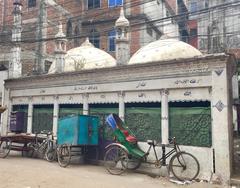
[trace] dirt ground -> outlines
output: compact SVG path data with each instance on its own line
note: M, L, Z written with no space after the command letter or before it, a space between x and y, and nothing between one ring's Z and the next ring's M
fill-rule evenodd
M154 178L144 174L134 173L126 173L120 176L115 176L108 174L102 166L84 165L78 165L74 164L66 168L61 168L56 162L50 163L44 160L38 159L23 158L18 154L11 154L5 159L0 159L0 188L115 188L170 188L182 187L195 188L218 188L223 186L212 185L207 183L202 182L188 185L178 185L174 183L169 182L167 178L160 177Z

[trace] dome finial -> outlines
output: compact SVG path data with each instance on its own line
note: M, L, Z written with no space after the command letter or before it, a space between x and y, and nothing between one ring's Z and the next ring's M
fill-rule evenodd
M94 47L94 45L89 41L89 37L86 37L86 40L82 43L81 47Z
M118 27L129 27L129 25L130 25L128 20L125 16L123 7L122 5L120 12L120 16L115 23L115 26Z

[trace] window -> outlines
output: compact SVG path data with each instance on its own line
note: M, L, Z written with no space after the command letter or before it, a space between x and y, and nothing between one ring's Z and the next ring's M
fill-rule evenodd
M76 26L74 33L74 46L77 47L80 45L80 31L78 26Z
M28 0L28 8L35 7L36 7L36 0Z
M115 40L116 38L116 32L114 29L108 32L108 49L110 52L114 52L116 48Z
M100 0L88 0L88 9L100 8Z
M67 37L72 37L72 32L73 34L72 28L72 24L70 20L68 20L67 25L67 29L66 33Z
M197 35L197 29L190 29L190 36L192 37L196 37Z
M108 0L108 6L110 7L114 7L123 5L123 0Z
M196 6L198 6L197 3L198 2L191 2L190 7L190 11L192 12L196 12L198 7Z
M90 32L89 40L96 48L100 48L100 35L97 31L96 29L92 29Z

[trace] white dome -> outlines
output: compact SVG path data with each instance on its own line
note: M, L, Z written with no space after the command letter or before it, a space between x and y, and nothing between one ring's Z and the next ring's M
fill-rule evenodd
M80 47L74 48L69 50L65 56L65 59L64 72L70 72L82 70L99 68L116 66L116 60L109 54L104 51L94 47L89 41L88 38ZM50 68L48 73L55 73L56 71L55 66L56 62L53 62Z
M163 61L186 58L190 58L203 55L202 54L199 50L184 42L173 39L161 39L156 41L155 41L145 46L140 49L133 55L128 64L146 63L159 61Z

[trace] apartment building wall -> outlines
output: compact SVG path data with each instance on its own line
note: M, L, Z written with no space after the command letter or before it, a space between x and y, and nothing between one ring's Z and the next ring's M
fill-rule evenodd
M108 52L113 56L115 56L115 50L110 50L109 43L109 35L110 31L114 30L115 21L119 17L120 7L118 6L109 7L109 0L100 0L100 6L96 8L88 8L88 0L78 1L74 0L70 1L58 0L45 0L46 4L44 9L45 13L43 13L43 9L40 9L41 6L40 1L36 0L36 4L34 6L30 6L28 0L22 2L23 6L22 11L22 23L23 27L22 34L22 41L21 45L22 51L21 55L23 66L23 74L30 74L34 68L34 64L38 61L39 56L42 56L46 65L46 71L54 58L54 50L55 46L54 37L57 32L59 21L61 21L63 25L63 29L66 34L68 39L67 48L70 49L78 46L84 41L86 37L92 37L97 33L99 36L99 48ZM124 6L126 16L129 20L131 26L130 31L130 50L132 55L141 47L152 41L157 40L163 33L172 36L178 36L178 26L173 20L153 21L173 14L177 9L177 5L175 0L167 0L171 6L167 7L165 2L161 1L147 2L142 0L138 1L134 0L126 0ZM13 21L13 17L12 13L14 0L2 0L0 3L0 27L1 31L0 35L6 42L7 47L2 44L0 48L6 51L1 50L0 59L7 67L9 59L11 59L11 33ZM39 51L39 44L42 44L42 51ZM41 19L47 21L41 25ZM39 33L39 30L43 32L42 37ZM37 41L44 41L44 43L35 42Z

